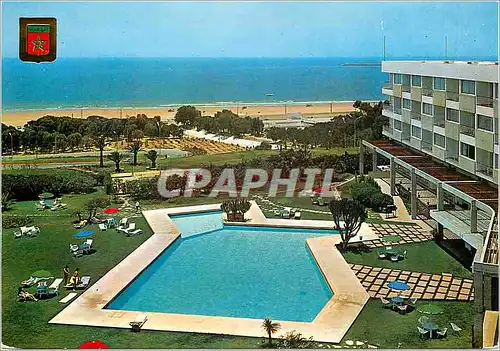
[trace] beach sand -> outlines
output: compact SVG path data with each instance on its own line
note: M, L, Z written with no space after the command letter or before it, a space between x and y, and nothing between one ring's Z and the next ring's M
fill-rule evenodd
M260 116L263 120L270 119L280 119L288 115L299 113L308 116L313 116L324 117L328 115L337 115L343 113L347 113L355 110L352 102L314 103L294 103L285 104L245 104L235 105L234 103L226 105L222 104L201 106L195 106L198 110L202 111L202 115L212 116L217 112L223 109L228 109L238 114L242 117L248 116L255 117ZM14 126L23 126L29 121L34 120L47 115L58 116L66 116L78 118L85 118L92 115L97 115L109 118L120 117L134 116L138 114L145 114L149 117L160 116L162 121L173 120L178 106L155 108L148 107L142 108L109 108L103 109L97 108L46 110L2 111L2 123ZM174 110L169 112L170 109Z

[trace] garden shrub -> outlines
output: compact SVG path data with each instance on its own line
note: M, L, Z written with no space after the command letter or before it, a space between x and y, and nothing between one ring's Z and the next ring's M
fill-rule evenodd
M350 191L352 198L358 201L366 207L370 208L376 212L380 212L384 208L390 205L394 204L392 196L382 193L381 188L373 178L365 176L360 176L350 187Z
M379 212L380 212L385 208L388 206L393 205L394 203L392 196L380 192L374 195L371 200L371 207L374 211Z
M33 219L31 218L33 217L25 216L4 215L3 214L2 223L2 227L6 229L11 228L15 228L23 226L25 226L32 223Z
M38 195L43 192L48 192L52 193L56 196L69 193L89 193L93 191L96 184L96 180L91 175L76 171L70 170L55 170L36 170L24 171L21 173L14 173L4 174L2 178L2 191L11 193L11 198L21 201L24 200L33 200L37 199Z

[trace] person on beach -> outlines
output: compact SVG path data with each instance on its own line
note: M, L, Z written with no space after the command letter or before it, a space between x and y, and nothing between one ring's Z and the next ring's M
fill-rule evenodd
M72 277L70 279L70 284L74 285L73 286L73 290L75 290L77 285L79 281L79 270L80 269L76 268L75 272L74 272Z
M25 290L24 288L20 287L18 289L18 297L23 300L27 301L28 300L38 301L35 296Z
M135 204L136 212L139 212L140 208L139 200L138 202L137 200Z
M66 265L63 269L64 285L68 284L69 277L70 275L70 271L68 265Z

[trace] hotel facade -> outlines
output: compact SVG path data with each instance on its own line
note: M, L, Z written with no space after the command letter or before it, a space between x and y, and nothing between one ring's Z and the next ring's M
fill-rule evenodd
M386 96L383 113L388 119L388 125L384 127L383 134L389 140L363 141L361 156L370 151L373 156L373 167L375 171L379 155L389 159L390 165L389 181L392 195L396 194L396 181L398 176L407 184L410 195L412 219L418 219L421 214L419 208L426 207L428 215L437 223L436 236L445 239L447 233L463 241L464 247L470 252L474 279L474 301L476 316L474 323L474 340L482 340L483 328L493 324L487 319L498 317L498 298L498 234L497 223L498 201L498 170L499 148L497 135L499 130L498 105L498 62L426 61L383 61L381 70L389 75L389 81L384 84L382 91ZM364 157L360 157L360 172L364 172ZM488 347L489 340L483 340L483 346Z

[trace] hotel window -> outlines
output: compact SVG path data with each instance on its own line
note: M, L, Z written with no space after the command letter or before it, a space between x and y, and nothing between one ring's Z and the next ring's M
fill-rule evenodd
M394 74L394 84L402 84L402 75L400 74Z
M460 111L448 108L446 110L446 120L454 122L459 123L459 112Z
M413 75L412 78L412 86L419 87L421 87L422 83L421 80L421 76L419 76Z
M394 120L394 129L400 131L402 130L402 122L399 120Z
M434 145L436 145L440 147L445 148L445 136L444 136L440 134L434 133Z
M436 90L440 90L445 91L445 84L446 80L443 78L434 77L434 89Z
M411 131L412 132L412 136L416 138L421 139L421 128L416 126L412 126Z
M477 117L477 123L478 129L480 129L488 131L493 132L493 118L486 116L478 114Z
M468 94L475 94L475 81L465 80L461 80L461 93Z
M495 152L494 157L494 168L497 169L498 169L498 166L499 154L496 154Z
M410 86L411 80L411 75L404 74L403 77L403 85Z
M433 105L431 104L423 103L422 109L422 113L428 115L432 116L433 114Z
M403 108L407 110L411 110L412 108L412 101L408 99L403 99Z
M460 145L460 155L474 160L475 158L475 147L471 145L461 142Z

